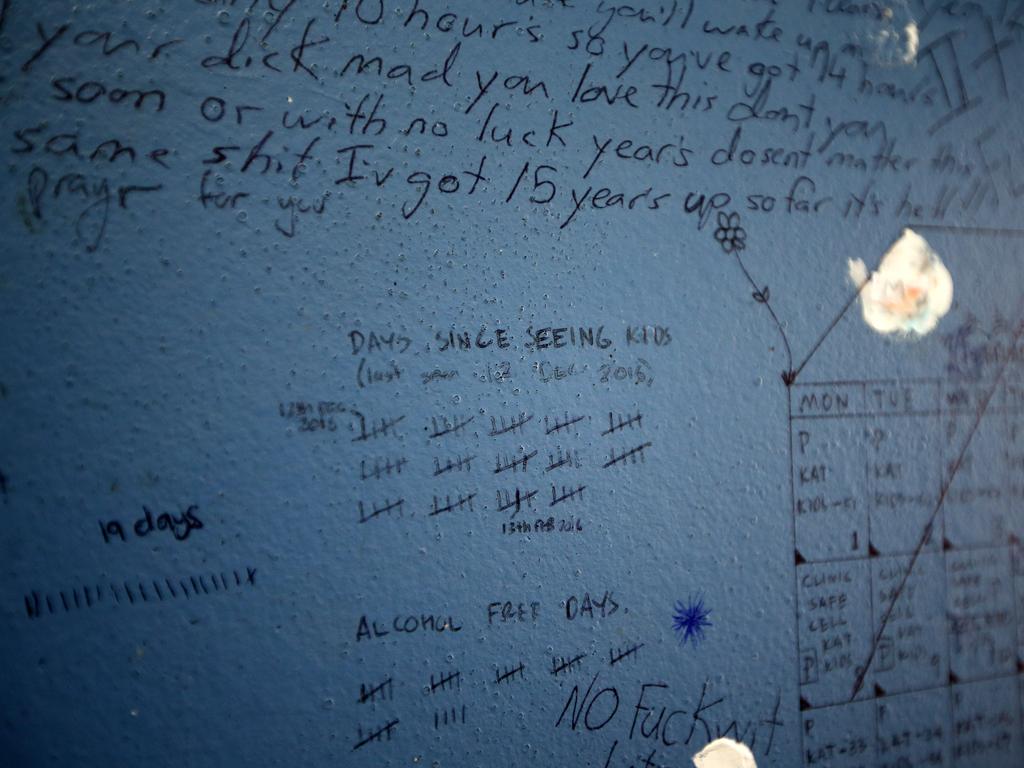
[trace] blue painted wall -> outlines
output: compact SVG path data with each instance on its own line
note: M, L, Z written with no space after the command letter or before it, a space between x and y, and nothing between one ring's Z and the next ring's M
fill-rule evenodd
M1019 567L1024 423L1017 335L1021 310L1021 8L1018 3L663 2L199 1L0 3L0 227L0 433L2 762L6 765L681 766L718 735L747 742L760 765L1020 765L1023 761L1024 580ZM954 305L933 333L917 339L880 336L863 322L847 260L875 266L906 225L925 236L954 278Z

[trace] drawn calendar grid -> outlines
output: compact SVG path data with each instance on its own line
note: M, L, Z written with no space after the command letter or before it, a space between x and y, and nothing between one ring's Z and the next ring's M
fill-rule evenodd
M1009 754L1020 756L1019 729L1024 710L1024 554L1010 518L1024 496L1024 387L1001 371L973 382L949 378L799 382L791 388L792 477L801 732L804 765L971 765L971 753L1002 743Z

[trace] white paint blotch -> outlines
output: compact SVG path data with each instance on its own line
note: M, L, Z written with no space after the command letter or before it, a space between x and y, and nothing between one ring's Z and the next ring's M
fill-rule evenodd
M904 31L905 35L905 46L903 60L905 64L915 63L920 43L918 27L914 21L910 21L905 27Z
M864 320L872 328L882 334L901 333L907 335L922 336L932 331L951 307L953 294L952 277L937 254L923 238L908 228L884 255L877 270L872 275L862 260L849 260L849 276L856 286L862 286L861 299Z
M711 742L693 757L692 761L697 768L756 768L756 762L750 749L745 745L728 738L720 738Z
M890 6L878 11L877 16L869 15L863 23L862 29L854 35L865 48L865 53L871 56L874 64L885 67L916 65L920 42L920 33L907 0L893 0Z
M887 66L899 64L910 65L916 63L920 42L918 29L916 23L912 21L904 26L902 33L895 27L890 27L880 30L875 38L875 43L877 50L878 63Z

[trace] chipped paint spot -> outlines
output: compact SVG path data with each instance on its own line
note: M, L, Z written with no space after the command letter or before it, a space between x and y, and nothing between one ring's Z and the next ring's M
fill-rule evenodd
M728 738L720 738L711 742L693 757L692 761L697 768L756 768L756 762L750 749L744 744Z
M864 320L873 329L883 334L899 333L910 336L922 336L933 330L952 305L953 289L952 278L939 256L920 235L907 228L884 255L877 270L871 274L861 259L849 260L849 276L856 286L862 286L861 299Z

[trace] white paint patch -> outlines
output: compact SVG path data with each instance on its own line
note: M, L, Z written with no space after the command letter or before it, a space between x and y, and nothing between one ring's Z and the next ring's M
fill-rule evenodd
M889 6L881 10L877 16L868 16L862 23L861 29L853 34L855 38L863 47L865 54L870 56L874 64L884 67L915 65L920 45L920 34L907 0L892 0Z
M746 745L728 738L720 738L711 742L693 757L692 761L697 768L756 768L756 763L752 752Z
M905 41L905 46L903 60L905 64L915 63L920 43L918 28L915 22L912 20L904 27Z
M901 64L908 65L915 64L920 43L918 29L916 23L912 21L905 25L902 32L895 27L891 27L880 30L874 40L876 49L877 63L887 66Z
M883 256L877 271L871 274L861 259L849 260L849 276L856 286L862 286L861 299L864 320L873 329L883 334L898 333L911 336L922 336L932 331L951 307L953 295L952 277L937 254L922 237L908 228Z

